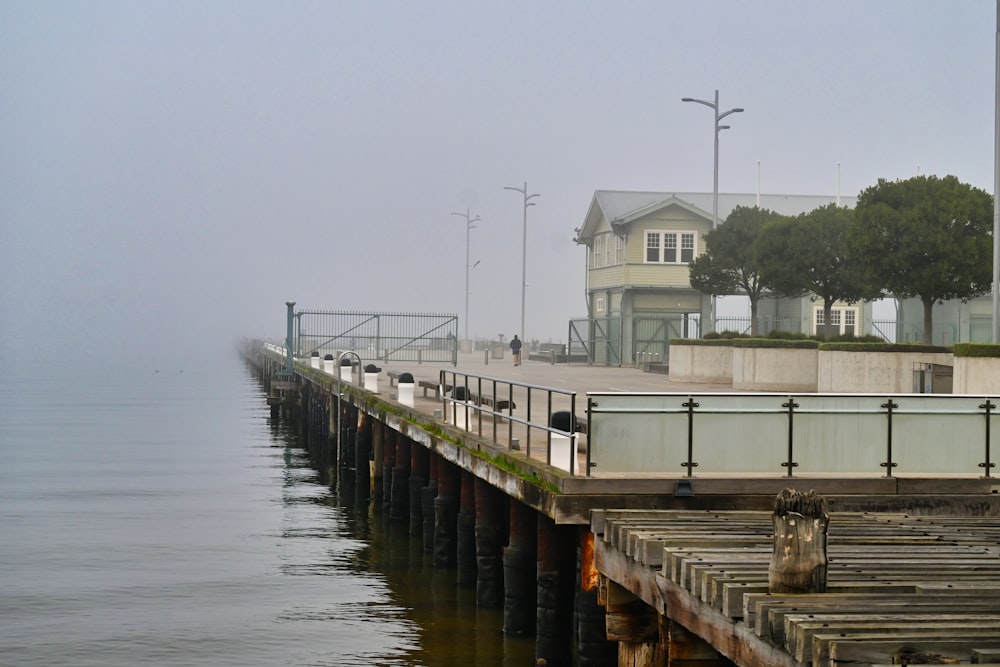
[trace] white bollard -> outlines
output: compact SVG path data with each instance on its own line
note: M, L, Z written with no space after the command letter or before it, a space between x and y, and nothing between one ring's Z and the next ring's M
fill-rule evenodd
M561 469L567 472L571 472L572 457L574 456L572 443L574 439L568 436L555 434L551 434L551 450L550 459L553 466Z
M318 352L313 352L310 358L310 362L311 368L319 369L321 364L321 359Z
M370 364L365 367L365 371L363 377L363 386L365 390L370 391L374 393L378 393L378 369L372 364Z
M344 382L351 382L353 379L353 368L349 359L344 359L341 361L340 372L340 379Z
M398 395L398 399L400 403L409 407L414 407L415 382L411 373L404 372L399 375L397 383Z
M334 371L335 363L334 355L328 354L324 357L323 364L323 370L325 373L333 375Z

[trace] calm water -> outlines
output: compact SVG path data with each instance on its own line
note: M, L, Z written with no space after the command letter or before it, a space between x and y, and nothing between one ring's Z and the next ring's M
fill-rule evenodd
M287 425L271 421L261 388L248 369L236 360L204 371L170 369L110 372L80 376L49 372L48 377L0 377L0 665L90 666L179 665L531 665L532 640L502 638L500 612L475 609L473 592L455 587L454 572L437 570L404 528L389 524L346 482L331 488L320 483Z

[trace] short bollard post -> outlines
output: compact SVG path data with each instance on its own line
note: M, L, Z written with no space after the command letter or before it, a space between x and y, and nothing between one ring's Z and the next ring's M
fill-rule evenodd
M398 395L398 399L400 403L409 407L414 407L414 403L415 385L413 375L408 372L404 372L399 375L397 383Z
M333 355L328 353L324 356L323 361L323 371L327 373L332 375L334 372L335 363L335 359Z
M768 573L770 593L783 593L798 594L826 592L828 563L827 556L827 530L829 522L825 499L811 490L807 493L786 488L776 498L775 511L772 517L774 530L773 551Z
M363 385L365 390L370 391L374 393L378 393L378 377L379 369L373 364L369 364L365 366L364 372Z
M353 379L353 365L351 359L344 357L340 362L340 377L343 382L351 382Z
M313 351L310 356L310 364L311 368L320 369L321 365L320 353L317 351Z

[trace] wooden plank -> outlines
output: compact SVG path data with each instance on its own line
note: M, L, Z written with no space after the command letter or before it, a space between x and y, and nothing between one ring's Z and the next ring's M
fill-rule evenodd
M813 667L850 663L892 662L895 656L909 652L948 656L970 661L973 648L1000 648L1000 630L983 630L976 632L943 630L929 635L925 632L908 635L888 636L880 633L843 635L839 634L817 634L813 636Z

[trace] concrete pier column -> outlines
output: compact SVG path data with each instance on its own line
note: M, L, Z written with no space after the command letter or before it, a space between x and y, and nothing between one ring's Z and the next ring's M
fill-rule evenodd
M475 476L464 470L460 470L460 497L456 533L456 550L457 584L462 587L471 587L475 585L476 579L476 539L475 532L476 518L475 495Z
M574 606L576 647L579 667L605 667L617 664L618 645L607 640L605 611L598 600L599 576L594 563L594 535L587 529L581 527L577 551L576 590Z
M434 547L435 529L435 500L438 493L438 468L441 461L440 457L434 453L430 453L428 457L428 477L427 484L421 491L422 527L423 548L425 552L432 552Z
M537 568L536 545L536 515L535 510L513 499L510 503L509 528L509 541L503 552L504 588L504 610L503 633L508 636L522 636L531 635L535 630L536 607L536 572Z
M456 565L457 553L457 535L459 499L461 483L460 470L453 464L438 457L437 472L437 495L433 503L434 512L433 559L435 567L452 567Z
M410 518L409 533L413 535L421 535L423 530L422 490L426 486L429 472L428 451L416 443L411 443L410 452L409 499Z
M481 478L475 478L475 501L476 523L475 529L477 573L476 592L477 606L487 608L502 608L504 601L504 589L502 557L506 504L506 496Z
M565 648L571 643L573 632L573 609L577 536L577 528L573 526L557 526L551 518L539 514L536 519L537 525L537 586L536 609L536 664L542 661L549 667L567 667L571 664Z
M389 514L390 520L399 522L408 521L410 513L410 487L411 441L400 433L396 440L396 459L393 467Z
M381 489L382 509L384 514L391 515L391 504L393 481L393 472L396 462L398 432L383 424L382 431L382 457L376 457L377 465L381 466Z

